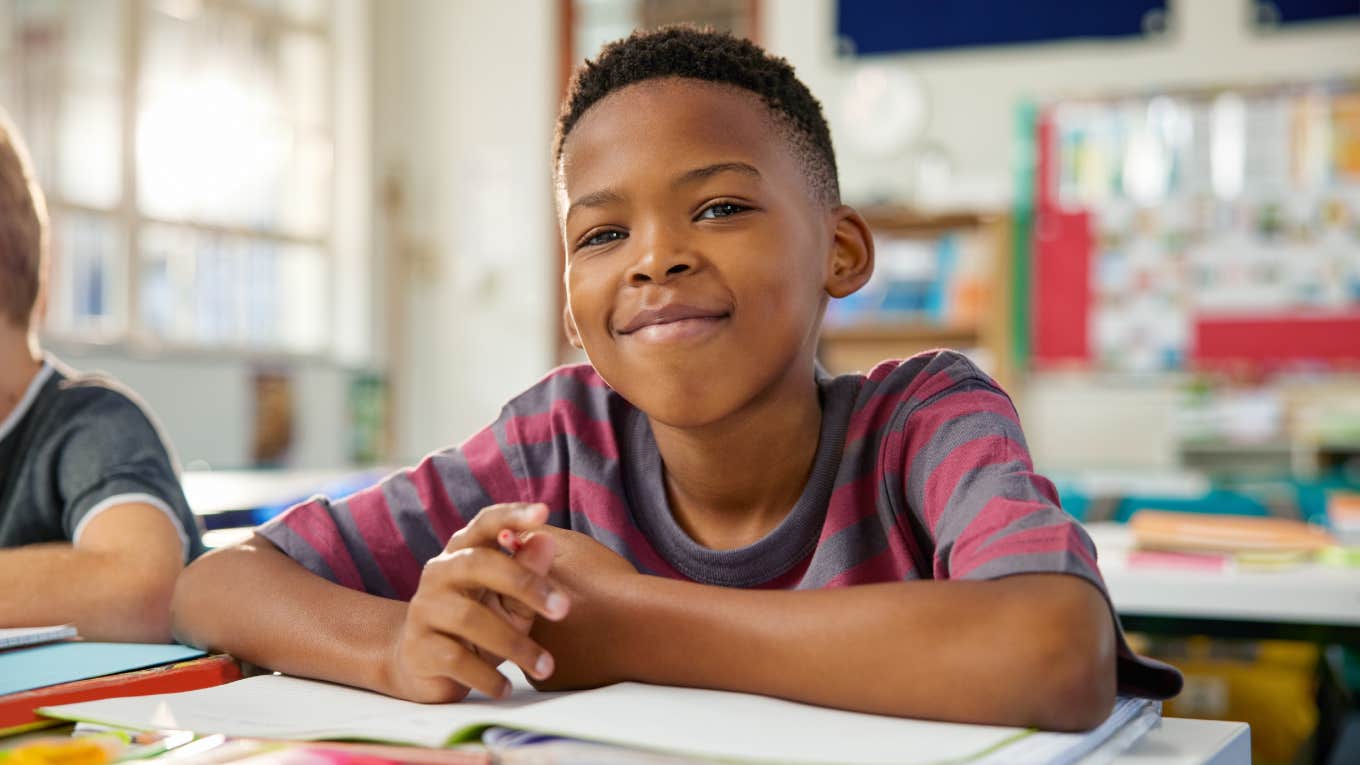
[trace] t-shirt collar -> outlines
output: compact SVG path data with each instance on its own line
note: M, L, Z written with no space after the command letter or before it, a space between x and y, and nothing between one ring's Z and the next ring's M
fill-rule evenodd
M50 357L45 356L42 366L29 384L24 394L20 399L16 407L0 423L0 441L3 441L24 417L48 380L56 372Z

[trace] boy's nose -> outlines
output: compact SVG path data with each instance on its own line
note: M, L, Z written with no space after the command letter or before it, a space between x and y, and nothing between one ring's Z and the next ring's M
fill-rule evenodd
M635 285L650 283L659 284L667 282L672 278L694 270L697 266L697 258L685 249L652 247L632 265L628 277L628 283Z

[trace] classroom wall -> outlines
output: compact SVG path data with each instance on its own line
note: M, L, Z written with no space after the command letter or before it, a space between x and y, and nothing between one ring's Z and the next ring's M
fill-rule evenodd
M1252 3L1245 0L1171 0L1174 26L1165 37L1145 42L1071 42L861 58L915 75L926 97L928 115L921 140L942 148L954 167L955 189L931 189L929 193L947 200L994 202L1009 200L1012 179L1014 107L1022 100L1091 93L1144 92L1159 88L1275 82L1360 74L1360 23L1329 24L1259 36L1247 24ZM889 190L904 198L910 194L911 162L881 160L857 155L844 139L841 98L856 61L835 56L835 0L763 0L762 41L772 51L789 59L827 110L838 155L843 190L850 201Z
M953 181L946 187L927 188L923 203L1006 207L1011 197L1015 105L1021 101L1071 95L1140 92L1161 88L1280 82L1360 75L1360 23L1332 24L1258 36L1247 25L1247 0L1173 0L1174 27L1164 38L1148 42L1073 42L863 58L916 76L926 96L928 114L921 141L941 148L953 166ZM1164 377L1146 380L1095 378L1083 375L1032 375L1015 395L1037 466L1047 470L1108 467L1170 470L1178 465L1174 417L1180 381ZM774 52L789 59L826 109L836 145L844 194L851 203L889 192L896 199L911 199L911 162L866 158L845 143L840 98L854 63L835 56L834 0L765 0L762 15L763 43Z
M396 183L405 202L400 222L379 218L375 226L383 278L406 278L395 291L402 299L386 307L386 322L397 322L388 351L395 357L396 455L403 462L467 437L495 417L504 401L542 376L552 366L558 321L553 317L556 268L554 217L550 192L550 143L558 97L556 3L522 0L483 3L407 0L375 4L373 36L375 105L374 146L376 187L381 191Z

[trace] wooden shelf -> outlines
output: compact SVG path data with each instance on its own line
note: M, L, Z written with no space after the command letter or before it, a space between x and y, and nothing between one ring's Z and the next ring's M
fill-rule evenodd
M953 231L981 228L995 221L1000 214L980 211L924 212L897 206L873 206L860 209L861 214L872 230L881 235L929 238Z
M899 341L914 344L926 342L936 342L945 345L977 343L982 333L979 327L971 325L948 325L923 322L906 322L902 323L869 323L826 328L821 333L821 340L838 343L854 343L859 342L888 343Z

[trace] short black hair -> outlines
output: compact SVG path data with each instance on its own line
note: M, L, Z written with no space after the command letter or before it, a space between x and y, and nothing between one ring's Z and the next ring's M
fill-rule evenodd
M574 75L559 116L553 150L555 166L560 162L564 141L589 108L616 90L650 79L677 77L735 86L759 96L779 124L802 163L812 189L817 197L831 205L839 202L839 187L836 162L828 127L819 102L796 76L793 68L785 59L773 56L750 41L729 34L677 24L652 31L639 31L605 46L594 61L586 60Z

